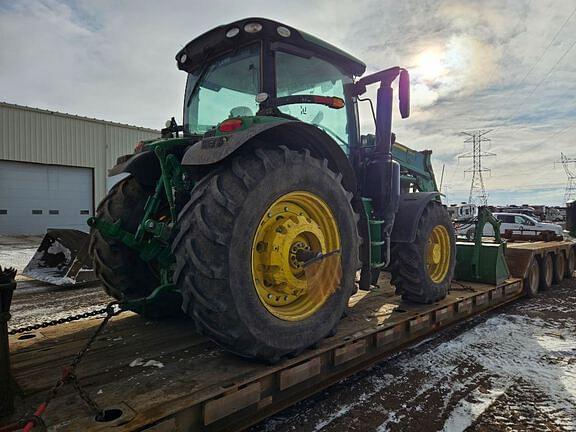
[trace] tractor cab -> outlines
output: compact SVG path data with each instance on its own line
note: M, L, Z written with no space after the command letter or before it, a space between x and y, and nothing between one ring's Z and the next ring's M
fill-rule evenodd
M259 18L250 18L216 28L198 37L184 47L176 56L178 67L188 73L184 104L184 131L191 135L203 135L227 119L260 115L299 120L317 126L337 142L346 153L357 138L357 129L355 108L346 89L353 82L353 78L363 74L366 67L364 63L339 49L306 33L270 20Z

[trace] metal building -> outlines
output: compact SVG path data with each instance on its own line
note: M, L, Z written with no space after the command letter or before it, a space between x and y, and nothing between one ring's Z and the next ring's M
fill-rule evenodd
M138 141L160 137L160 132L155 130L22 106L0 102L0 234L24 235L43 234L47 228L74 228L87 230L86 219L94 214L95 208L113 183L107 177L107 169L114 165L117 157L132 152Z

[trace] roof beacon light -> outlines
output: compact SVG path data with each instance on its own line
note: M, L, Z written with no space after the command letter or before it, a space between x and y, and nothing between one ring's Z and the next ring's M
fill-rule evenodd
M230 28L226 33L226 37L228 38L232 38L236 36L240 33L240 29L236 27L232 27L234 28Z
M286 38L291 36L291 31L287 28L283 26L279 26L278 28L277 26L277 33L281 36Z
M256 33L261 31L262 30L262 26L260 23L254 22L250 22L252 23L247 23L244 27L244 31L246 31L248 33Z

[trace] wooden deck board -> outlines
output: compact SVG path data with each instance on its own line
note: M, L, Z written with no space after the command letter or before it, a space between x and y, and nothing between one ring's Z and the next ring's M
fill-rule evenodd
M406 305L387 285L370 292L360 292L351 299L349 315L339 324L337 335L322 341L317 348L308 350L296 358L284 360L273 367L242 359L224 351L210 341L195 334L190 323L184 320L150 322L130 312L114 318L78 367L78 375L82 384L101 406L122 406L125 414L118 422L128 422L123 426L118 425L117 430L137 430L221 394L226 389L234 390L279 371L305 362L335 348L343 346L356 337L370 334L414 320L440 307L453 305L457 301L494 288L488 285L466 282L465 287L455 284L446 299L433 305ZM61 368L67 365L101 320L94 319L43 329L38 338L20 341L15 337L11 338L12 361L15 378L24 396L19 409L34 409L60 375ZM106 430L111 423L96 423L72 388L63 388L60 394L50 405L44 419L55 430ZM161 362L163 367L129 365L137 358ZM185 421L187 425L194 425L199 419L173 417L170 421Z

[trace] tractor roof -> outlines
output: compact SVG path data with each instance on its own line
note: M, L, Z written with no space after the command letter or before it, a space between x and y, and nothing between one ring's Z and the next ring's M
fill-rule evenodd
M265 40L280 47L287 44L309 53L315 56L320 57L334 64L348 74L358 76L364 73L366 66L363 62L340 49L307 33L303 32L281 23L263 18L248 18L217 27L205 33L188 43L176 56L178 68L190 72L195 71L208 61L226 52L253 42ZM263 27L260 31L253 33L246 32L243 27L249 23L258 23ZM232 29L237 29L238 33L231 37L226 37ZM181 61L183 53L186 54L184 63ZM279 26L290 31L278 30Z

